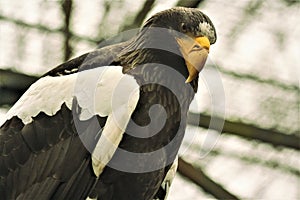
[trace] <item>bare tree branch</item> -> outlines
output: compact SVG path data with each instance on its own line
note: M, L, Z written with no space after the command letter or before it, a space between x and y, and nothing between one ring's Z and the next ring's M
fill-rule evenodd
M14 72L14 71L7 69L0 69L0 87L2 88L6 88L12 90L19 91L23 91L27 90L30 85L37 80L37 77L23 74L23 73Z
M245 28L249 26L250 24L256 20L260 10L263 6L264 2L264 0L258 0L254 1L249 1L245 7L244 7L242 16L238 18L240 19L230 31L227 37L230 38L230 43L232 44L236 41L238 36L242 34L240 33L245 30Z
M99 27L98 38L102 38L102 33L103 35L102 31L106 28L104 27L107 26L108 21L107 19L111 10L112 6L112 5L111 1L107 0L105 0L103 3L104 10L102 14L101 20L98 26Z
M126 25L122 28L122 31L130 29L137 28L141 26L144 20L148 13L152 8L155 2L155 0L146 0L142 8L138 13L135 18L132 24L128 25L124 24Z
M0 20L4 20L3 21L12 23L20 26L24 28L30 28L38 30L43 32L52 33L58 33L60 34L64 32L63 28L50 28L41 24L35 24L26 22L22 20L16 19L2 15L0 13ZM70 34L74 39L81 40L92 43L93 44L97 44L97 40L98 41L100 40L96 38L92 38L84 36L78 35L72 32L70 32Z
M224 74L231 77L238 79L246 80L250 80L255 82L258 83L267 84L284 90L288 90L294 92L299 92L299 87L298 85L290 84L286 84L273 79L264 79L254 75L253 74L237 73L233 71L225 69L226 68L219 66L221 65L216 65L218 66L218 70ZM209 65L208 67L210 67Z
M188 163L181 158L179 158L178 161L178 170L179 174L180 174L187 178L196 184L204 190L210 194L218 199L239 199L237 196L231 193L225 189L219 184L214 181L207 176L201 169L193 167L190 163Z
M280 162L278 159L274 158L270 158L266 159L261 157L261 155L256 155L242 154L240 153L242 152L225 150L224 148L215 146L211 151L210 149L208 156L214 157L215 156L221 156L226 158L235 159L243 162L247 164L258 165L264 166L276 170L286 173L292 174L292 175L300 177L300 169L297 168L297 166L292 166L291 163ZM194 150L192 151L199 152L202 150L202 147L197 144L191 144L190 148Z
M240 122L236 122L225 120L224 125L222 129L222 133L234 134L248 139L254 139L271 144L275 146L282 146L292 148L298 150L300 149L300 138L296 133L292 134L285 134L278 131L268 129L264 129L257 127L253 125L245 124ZM188 118L188 123L191 125L217 130L220 128L215 126L224 119L218 117L214 117L213 119L215 123L210 124L212 117L208 115L201 114L191 113L190 111ZM199 121L199 114L201 119Z
M1 92L0 105L11 105L17 101L20 97L32 83L36 81L38 79L35 77L26 75L19 73L14 72L10 70L8 70L0 69L0 90Z
M179 0L177 4L177 6L187 7L196 8L203 2L205 1L203 0Z
M64 60L66 61L71 57L72 53L72 49L70 41L72 36L70 29L70 25L72 12L72 0L63 0L62 3L62 10L65 18L64 19L64 25L63 29L64 37L64 46L65 50L64 55Z

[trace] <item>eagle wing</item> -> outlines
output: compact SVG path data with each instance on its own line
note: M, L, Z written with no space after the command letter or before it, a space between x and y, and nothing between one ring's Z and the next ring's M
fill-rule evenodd
M99 175L115 151L113 147L118 145L122 137L123 129L116 125L122 124L123 128L127 124L139 98L138 85L132 76L122 74L121 66L111 66L101 67L101 50L97 50L89 57L84 55L66 64L60 66L49 72L32 85L9 111L6 116L6 121L0 128L0 194L4 199L84 199L91 193ZM111 139L111 145L102 146L107 139ZM113 97L117 97L122 100L113 102ZM102 148L100 152L94 152L94 148ZM118 115L118 122L114 121L114 115ZM81 65L88 58L88 65ZM85 68L79 73L80 67ZM114 103L114 110L110 104ZM93 104L96 98L98 103ZM102 62L107 63L108 59Z
M68 198L81 198L88 192L87 188L82 188L82 185L78 185L79 181L87 187L93 184L95 178L90 168L90 159L89 152L85 149L76 133L72 124L72 114L66 105L62 105L61 110L51 117L42 112L33 118L33 122L28 124L24 124L21 119L15 116L5 122L0 131L1 135L1 154L0 158L1 176L1 183L0 187L1 197L5 199L33 199Z

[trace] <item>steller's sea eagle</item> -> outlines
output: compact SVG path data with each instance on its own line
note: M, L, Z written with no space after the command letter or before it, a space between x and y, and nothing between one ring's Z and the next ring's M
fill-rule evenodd
M62 199L139 200L165 199L176 170L176 157L185 131L188 108L197 91L198 75L204 65L209 52L210 45L216 42L216 32L211 20L198 9L177 7L160 12L148 19L136 35L128 41L100 48L62 64L47 73L32 85L8 112L5 121L0 130L0 199Z

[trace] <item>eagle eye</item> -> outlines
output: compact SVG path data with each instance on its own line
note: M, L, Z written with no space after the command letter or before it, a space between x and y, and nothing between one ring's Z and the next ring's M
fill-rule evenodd
M180 26L181 32L186 33L187 31L187 27L185 23L181 23L181 28Z

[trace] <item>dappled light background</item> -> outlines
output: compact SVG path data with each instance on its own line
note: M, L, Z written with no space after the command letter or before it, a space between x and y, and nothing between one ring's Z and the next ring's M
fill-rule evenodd
M213 130L190 123L180 153L181 157L229 192L242 199L300 199L300 152L299 113L300 35L299 21L300 17L300 1L284 0L251 0L238 1L204 0L200 1L158 0L141 1L121 0L111 1L105 0L85 1L73 0L68 3L60 1L42 1L32 0L24 2L16 0L1 0L0 5L0 68L33 76L39 76L64 61L95 49L100 42L125 30L138 27L146 18L159 11L178 5L195 5L210 17L215 25L218 36L216 44L212 45L210 55L205 71L200 77L199 91L190 109L192 113L200 113L208 117L215 111L220 118L224 118L226 129L222 135ZM215 198L214 192L209 192L198 183L192 183L189 177L178 174L171 189L169 200ZM225 97L219 101L226 110L219 109L212 105L212 87L207 86L207 76L215 74L213 68L217 70L223 85ZM2 84L9 78L0 75L1 97L9 94ZM4 119L4 114L12 104L6 102L1 104L1 123ZM276 142L278 134L283 138Z

